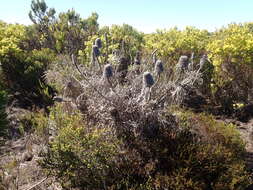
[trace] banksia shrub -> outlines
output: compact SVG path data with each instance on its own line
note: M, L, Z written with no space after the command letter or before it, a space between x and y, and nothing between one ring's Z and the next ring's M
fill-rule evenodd
M118 73L125 71L127 72L128 68L128 60L124 57L123 56L119 58L118 65L116 71L116 72L120 72Z
M196 115L180 109L173 110L173 104L183 105L187 96L192 103L190 92L196 88L196 81L201 80L201 73L197 71L183 71L183 79L179 81L161 80L159 84L154 86L155 80L150 72L145 72L140 76L130 70L126 75L125 84L115 83L108 91L108 86L101 82L101 73L83 69L86 74L72 73L82 86L82 96L84 100L85 109L73 109L69 112L51 111L50 118L58 130L55 140L50 148L49 153L43 161L43 166L64 185L64 189L88 189L92 190L103 189L117 190L126 189L136 190L144 189L222 189L222 185L227 189L244 189L250 182L249 174L245 170L245 165L243 161L244 145L233 126L217 122L213 119L204 115ZM105 65L103 74L103 78L109 79L112 75L111 65ZM122 64L128 64L122 57ZM143 65L143 70L151 69ZM118 71L126 71L125 68Z
M200 58L199 66L199 70L202 74L203 84L202 84L200 89L203 95L207 96L211 97L212 91L211 85L213 77L214 77L214 67L211 62L209 62L207 55L203 55L201 59ZM229 96L232 94L229 93L227 94L230 94ZM223 88L222 92L224 90Z
M189 63L188 60L188 56L182 55L179 59L178 63L176 65L176 69L175 67L176 71L175 76L176 81L181 81L186 78L186 75L185 75L188 70Z

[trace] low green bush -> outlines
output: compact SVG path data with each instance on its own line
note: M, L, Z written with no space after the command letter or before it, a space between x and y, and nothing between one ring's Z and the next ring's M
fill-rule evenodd
M72 187L82 187L86 189L102 189L116 183L115 178L117 175L112 173L119 172L116 167L116 156L118 156L119 152L120 141L115 136L109 128L108 129L104 128L88 127L79 113L69 114L67 112L63 112L63 107L58 105L50 111L51 113L48 119L54 123L54 129L58 131L58 134L50 145L50 151L41 164L43 167L47 168L48 173L55 176L60 179L61 183L66 189L70 189ZM113 176L113 178L107 177L109 176Z
M199 135L198 144L198 150L195 155L191 159L189 167L191 172L191 179L199 179L196 181L203 181L207 188L218 189L243 189L250 184L251 179L249 173L246 172L245 163L244 156L245 158L245 144L241 138L239 132L233 124L227 124L221 121L217 121L211 116L203 113L201 114L197 114L187 111L183 110L182 112L177 112L181 125L189 129L193 133Z
M188 111L178 111L174 112L175 118L169 113L165 118L167 118L167 124L156 123L147 118L147 122L142 124L143 130L140 135L135 135L130 131L118 130L113 127L91 126L88 123L79 112L73 113L68 113L64 111L64 107L59 105L52 109L48 119L53 123L58 132L50 146L50 150L41 163L49 174L57 177L65 189L77 188L81 190L88 189L131 189L135 190L144 189L169 189L173 190L194 189L243 189L249 185L251 181L250 177L245 168L245 163L243 157L245 150L243 142L240 137L234 125L216 121L213 117L203 114L194 114Z

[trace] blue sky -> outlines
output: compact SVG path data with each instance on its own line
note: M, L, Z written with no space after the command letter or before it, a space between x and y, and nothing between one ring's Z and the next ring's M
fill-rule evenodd
M201 29L206 29L213 32L215 29L233 22L246 22L253 21L253 0L123 0L46 0L48 7L54 7L58 13L73 8L84 18L88 17L93 12L97 12L99 15L99 22L100 26L125 23L131 25L140 31L146 32L147 33L156 31L158 29L170 28L176 26L182 30L185 26L194 26ZM28 13L30 9L31 0L1 0L0 15L0 20L11 23L15 23L30 24Z

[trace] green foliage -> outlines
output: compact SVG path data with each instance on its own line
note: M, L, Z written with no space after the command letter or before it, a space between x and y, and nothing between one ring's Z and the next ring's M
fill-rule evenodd
M230 113L233 109L233 104L243 103L248 105L249 101L248 97L252 95L251 94L250 89L252 89L253 66L252 63L253 59L252 55L253 47L252 39L253 35L252 27L252 23L247 23L243 24L231 24L221 29L214 33L207 47L208 52L211 59L215 67L215 74L213 80L215 84L213 87L213 92L215 96L215 101L220 104L224 107L226 112Z
M200 114L196 114L189 111L183 110L182 110L175 113L179 116L181 125L192 130L197 133L200 134L202 139L206 140L211 143L216 143L221 144L229 148L235 153L239 155L244 152L244 147L245 145L240 137L240 133L236 130L236 126L232 124L227 124L223 122L219 121L216 121L213 116L209 115L207 115L204 113Z
M112 43L111 44L109 47L109 52L112 52L112 50L117 49L121 50L122 44L125 52L125 54L133 58L135 55L137 50L140 50L141 46L142 48L143 38L143 34L139 32L131 26L126 24L121 25L123 26L113 25L110 29L108 35L108 41Z
M131 26L126 24L121 25L123 26L117 25L113 25L110 27L104 27L100 29L96 35L94 35L90 36L88 40L85 43L85 47L86 47L83 51L79 51L80 58L82 59L84 63L86 63L90 61L91 53L91 48L95 41L95 39L99 37L102 40L103 46L101 51L102 55L107 55L103 57L101 57L103 64L108 58L112 57L113 52L115 51L119 51L129 59L129 61L133 60L133 59L136 54L137 50L141 49L144 41L143 37L144 35L143 34L139 32Z
M40 24L46 26L49 22L53 22L52 21L56 12L53 8L51 8L47 11L48 8L44 0L32 0L31 3L31 11L29 13L29 17L34 24Z
M71 55L72 53L77 54L79 50L80 50L84 49L85 45L84 43L87 38L98 31L98 22L97 24L98 15L94 12L90 17L86 19L82 19L79 14L78 14L72 9L73 10L68 10L65 14L64 12L59 14L59 17L56 22L54 26L55 30L53 33L56 41L56 49L58 53L63 53Z
M50 151L41 163L41 164L50 174L58 177L65 189L77 188L82 189L133 189L137 190L142 189L206 189L243 189L251 183L250 176L246 171L243 156L245 151L243 142L240 138L239 134L232 124L228 125L222 122L215 121L212 117L202 114L194 114L185 110L175 112L178 123L170 123L181 130L175 130L169 126L163 126L158 123L153 126L157 121L151 122L143 123L143 129L142 136L134 136L129 130L128 132L117 129L116 134L112 127L107 128L90 126L82 117L78 111L71 114L64 111L64 107L58 105L52 109L48 120L53 123L58 132L54 140L50 145Z
M35 49L36 49L40 50L43 45L43 41L39 34L38 33L36 25L30 25L25 27L25 34L26 34L24 38L26 39L22 40L22 45L23 49L28 50L26 51L31 51Z
M44 100L49 101L48 97L50 93L47 94L45 93L49 87L45 85L43 77L44 73L48 66L54 59L55 56L52 50L46 49L36 50L36 49L28 51L24 49L26 45L25 40L28 34L27 34L24 26L20 25L16 25L1 23L0 28L0 51L1 73L1 77L2 83L6 89L7 89L11 92L19 92L21 95L20 99L21 97L26 103L30 104L31 99L43 102Z
M0 56L3 57L8 56L8 54L18 54L22 52L20 45L22 41L25 37L25 28L23 25L13 24L7 24L3 22L0 21Z
M231 64L247 64L253 66L252 63L253 59L252 55L253 47L253 40L252 42L253 32L251 26L252 24L248 23L246 24L231 24L226 27L223 28L214 33L210 42L207 47L207 49L210 53L209 54L212 59L213 57L213 62L216 67L218 67L223 63L225 62Z
M38 138L38 142L46 144L48 142L49 132L49 128L48 124L49 120L47 116L47 115L43 109L39 110L34 110L30 112L25 113L19 120L20 120L20 123L19 130L22 136L23 135L29 134L31 133L37 136Z
M65 188L76 187L81 187L91 189L103 189L103 187L110 185L115 179L108 178L111 172L113 172L112 168L115 164L115 156L118 152L120 143L115 137L110 129L91 127L93 128L87 127L80 114L80 113L69 114L63 111L64 110L62 106L59 105L52 109L49 118L55 125L55 129L58 129L58 134L52 144L50 151L45 159L41 164L48 169L48 172L60 178L61 183Z
M30 101L34 100L39 102L43 102L43 100L50 100L49 95L47 88L51 88L45 85L43 77L45 71L50 63L53 62L55 55L51 50L47 49L36 50L28 51L21 50L17 44L14 44L15 48L8 48L4 53L0 55L0 58L2 70L2 80L4 85L12 92L20 92L22 97L26 103L30 104ZM1 49L5 49L4 45ZM27 98L26 100L23 98Z
M209 40L210 36L211 36L209 32L205 30L200 30L196 28L192 27L186 27L185 30L180 31L176 28L171 29L162 31L163 30L159 30L155 33L145 35L145 48L150 52L151 52L156 49L158 49L158 55L162 58L169 61L170 64L176 63L178 59L181 55L186 55L190 56L193 51L197 56L202 54L205 52L206 46Z
M243 159L245 151L245 143L241 140L240 135L235 126L231 124L226 124L222 122L217 121L211 116L203 114L195 114L188 111L183 110L182 112L176 112L180 119L180 123L186 128L190 130L195 134L199 134L199 141L197 150L194 155L191 156L189 160L187 160L187 169L190 173L191 179L198 179L197 182L201 184L205 184L205 187L211 187L214 189L220 189L221 187L224 189L244 189L250 182L250 177L247 173L245 169L245 163ZM238 175L238 172L242 174Z
M55 44L55 41L53 37L52 30L53 27L52 27L55 20L55 14L56 12L54 8L48 8L44 0L32 0L31 3L31 10L29 13L29 17L34 24L36 33L37 34L37 38L40 42L42 48L47 48L56 49L54 48Z
M32 0L31 5L31 11L29 12L29 16L34 25L27 27L27 32L31 35L27 40L28 48L33 47L37 49L44 48L49 48L53 50L58 53L65 54L77 54L78 51L83 49L85 40L87 40L88 36L95 34L98 30L98 22L97 24L98 14L93 12L92 15L86 19L81 18L79 14L73 9L69 10L66 12L62 12L56 17L55 15L57 11L53 8L48 8L48 7L44 0Z
M175 28L165 31L158 31L155 33L145 35L145 51L151 52L155 49L158 49L158 55L162 57L168 65L174 65L182 53L189 56L193 51L196 57L194 61L194 64L198 63L200 54L207 53L214 67L206 68L204 74L203 93L211 98L211 89L214 98L213 102L218 105L221 105L221 109L222 113L231 114L233 111L233 105L240 103L247 104L251 101L247 98L252 96L250 89L253 88L251 80L253 76L252 57L252 51L253 47L252 38L252 23L247 23L243 24L231 24L213 33L210 33L204 30L200 30L192 27L188 27L184 30L179 30Z

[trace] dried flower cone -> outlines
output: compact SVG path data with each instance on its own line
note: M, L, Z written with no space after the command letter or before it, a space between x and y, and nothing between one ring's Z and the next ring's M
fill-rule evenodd
M92 54L96 57L97 57L101 54L100 53L99 49L97 45L93 45L92 48Z
M102 48L102 42L100 38L98 38L95 40L95 44L99 49Z
M113 76L113 69L111 65L112 64L106 64L104 67L103 74L103 78L106 79L107 79Z
M188 67L188 57L184 55L180 57L178 62L178 66L182 69L187 69Z
M153 86L154 84L154 80L152 74L149 72L144 72L143 77L143 87L148 87L149 88Z
M155 66L155 73L158 75L160 75L164 70L163 64L161 60L157 60Z

